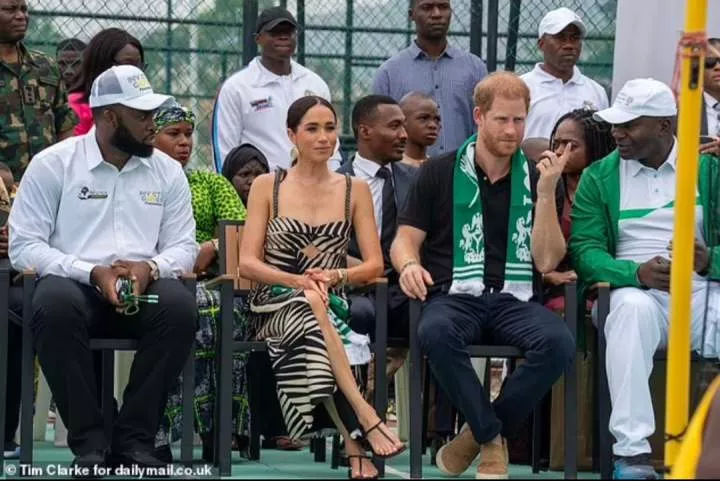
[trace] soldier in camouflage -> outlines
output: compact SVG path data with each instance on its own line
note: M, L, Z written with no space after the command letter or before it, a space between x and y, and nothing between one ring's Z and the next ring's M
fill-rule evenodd
M45 148L71 135L78 118L68 105L67 92L57 65L52 58L39 52L27 49L23 44L28 24L28 8L25 0L0 0L0 161L5 162L12 170L15 180L19 182L31 158Z

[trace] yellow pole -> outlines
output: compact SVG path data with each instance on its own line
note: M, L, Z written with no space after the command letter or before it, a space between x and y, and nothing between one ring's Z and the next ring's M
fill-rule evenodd
M689 414L690 335L691 304L695 222L695 206L701 114L702 86L704 63L704 51L686 45L683 50L679 106L678 131L679 150L675 207L675 220L672 258L670 315L666 391L665 460L666 472L670 472L680 448L681 436L687 427ZM687 0L685 34L697 34L705 32L707 21L707 0Z

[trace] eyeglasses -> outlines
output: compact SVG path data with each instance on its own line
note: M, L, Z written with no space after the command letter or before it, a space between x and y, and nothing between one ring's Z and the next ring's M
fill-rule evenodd
M114 65L118 66L123 65L129 65L134 66L138 68L144 72L146 72L148 67L148 64L144 63L126 62L114 62Z
M711 69L715 67L719 62L720 64L720 57L710 57L705 59L705 68L707 69Z

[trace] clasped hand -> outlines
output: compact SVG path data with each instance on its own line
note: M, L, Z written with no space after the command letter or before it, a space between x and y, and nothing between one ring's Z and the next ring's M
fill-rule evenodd
M146 262L138 261L119 260L115 262L110 266L98 266L94 267L91 273L91 280L99 289L104 298L120 313L124 310L125 306L119 298L117 290L117 284L120 279L128 279L133 281L133 296L141 296L145 292L150 282L150 267Z
M307 269L301 276L298 276L298 281L295 287L301 289L318 293L326 306L329 304L329 296L328 289L338 284L341 279L341 274L339 270L328 270L316 268Z

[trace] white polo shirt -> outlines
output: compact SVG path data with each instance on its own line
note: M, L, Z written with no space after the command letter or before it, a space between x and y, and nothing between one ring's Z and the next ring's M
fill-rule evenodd
M91 269L96 265L109 266L113 261L122 259L138 261L153 259L157 264L162 278L178 277L184 272L192 272L198 248L195 239L195 227L187 178L179 163L157 149L150 158L131 157L121 171L103 160L93 128L89 133L62 141L44 150L34 157L24 175L13 205L9 221L10 246L9 255L12 266L18 270L34 268L40 276L55 275L72 279L89 285Z
M541 64L537 63L533 70L519 77L526 83L530 90L530 106L525 126L525 138L549 138L556 123L561 116L573 110L581 108L590 108L596 110L608 108L609 104L607 93L600 84L582 74L578 68L574 67L573 77L567 82L551 75L541 68Z
M676 185L677 141L665 161L657 170L646 166L636 160L620 159L620 194L619 235L616 253L616 259L630 260L640 263L645 262L658 255L670 260L670 253L668 246L673 237L674 227L674 206ZM698 197L695 216L695 238L704 242L703 219L703 210ZM695 280L703 280L696 273Z
M244 68L234 74L225 81L220 90L214 107L212 131L214 156L216 169L220 172L226 156L232 149L244 143L250 143L261 151L266 157L272 170L278 167L289 168L291 163L291 152L293 145L288 137L286 124L288 108L295 100L308 95L318 95L331 102L330 92L327 83L321 77L298 63L291 61L291 74L284 76L273 74L261 64L260 58L256 57ZM331 159L330 167L334 170L340 166L339 141L335 153Z

